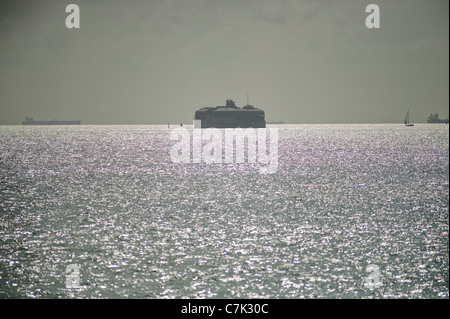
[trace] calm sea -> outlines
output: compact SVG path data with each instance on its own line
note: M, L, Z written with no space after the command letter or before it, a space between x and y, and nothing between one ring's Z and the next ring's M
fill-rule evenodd
M172 164L169 153L174 141L170 140L168 126L0 126L0 298L449 298L449 125L417 124L413 127L390 125L271 125L279 130L279 161L276 174L259 175L259 164Z

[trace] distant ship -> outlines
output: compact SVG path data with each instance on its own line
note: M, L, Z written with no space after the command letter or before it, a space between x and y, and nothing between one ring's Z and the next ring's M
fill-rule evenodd
M444 123L448 124L449 123L449 119L439 119L439 114L435 113L436 114L430 114L427 120L428 123Z
M82 122L78 120L70 121L61 121L57 120L43 121L36 121L31 117L26 117L25 121L22 122L22 125L80 125L81 123Z
M254 107L248 104L240 108L236 106L234 100L226 100L226 106L204 107L196 111L194 119L197 120L201 120L201 128L266 128L265 114L263 110Z

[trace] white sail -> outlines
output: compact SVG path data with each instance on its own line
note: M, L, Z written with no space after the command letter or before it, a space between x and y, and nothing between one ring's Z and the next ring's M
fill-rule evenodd
M405 126L415 126L409 122L409 109L406 114L406 116L404 122Z

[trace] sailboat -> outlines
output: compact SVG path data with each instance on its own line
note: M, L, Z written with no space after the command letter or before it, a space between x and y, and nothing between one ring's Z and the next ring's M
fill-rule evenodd
M408 109L404 122L405 126L414 126L414 124L410 123L409 120L409 111Z

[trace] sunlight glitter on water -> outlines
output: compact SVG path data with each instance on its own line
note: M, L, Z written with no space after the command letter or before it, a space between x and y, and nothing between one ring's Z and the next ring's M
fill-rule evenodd
M276 174L260 175L255 164L175 164L170 161L169 151L174 142L168 138L169 130L164 126L0 127L0 297L49 298L381 298L448 298L448 166L449 134L446 125L417 124L413 129L392 125L279 125L279 166ZM80 269L80 289L66 289L66 266L76 264ZM370 274L366 270L369 263L379 266L381 287L369 290L364 284Z

